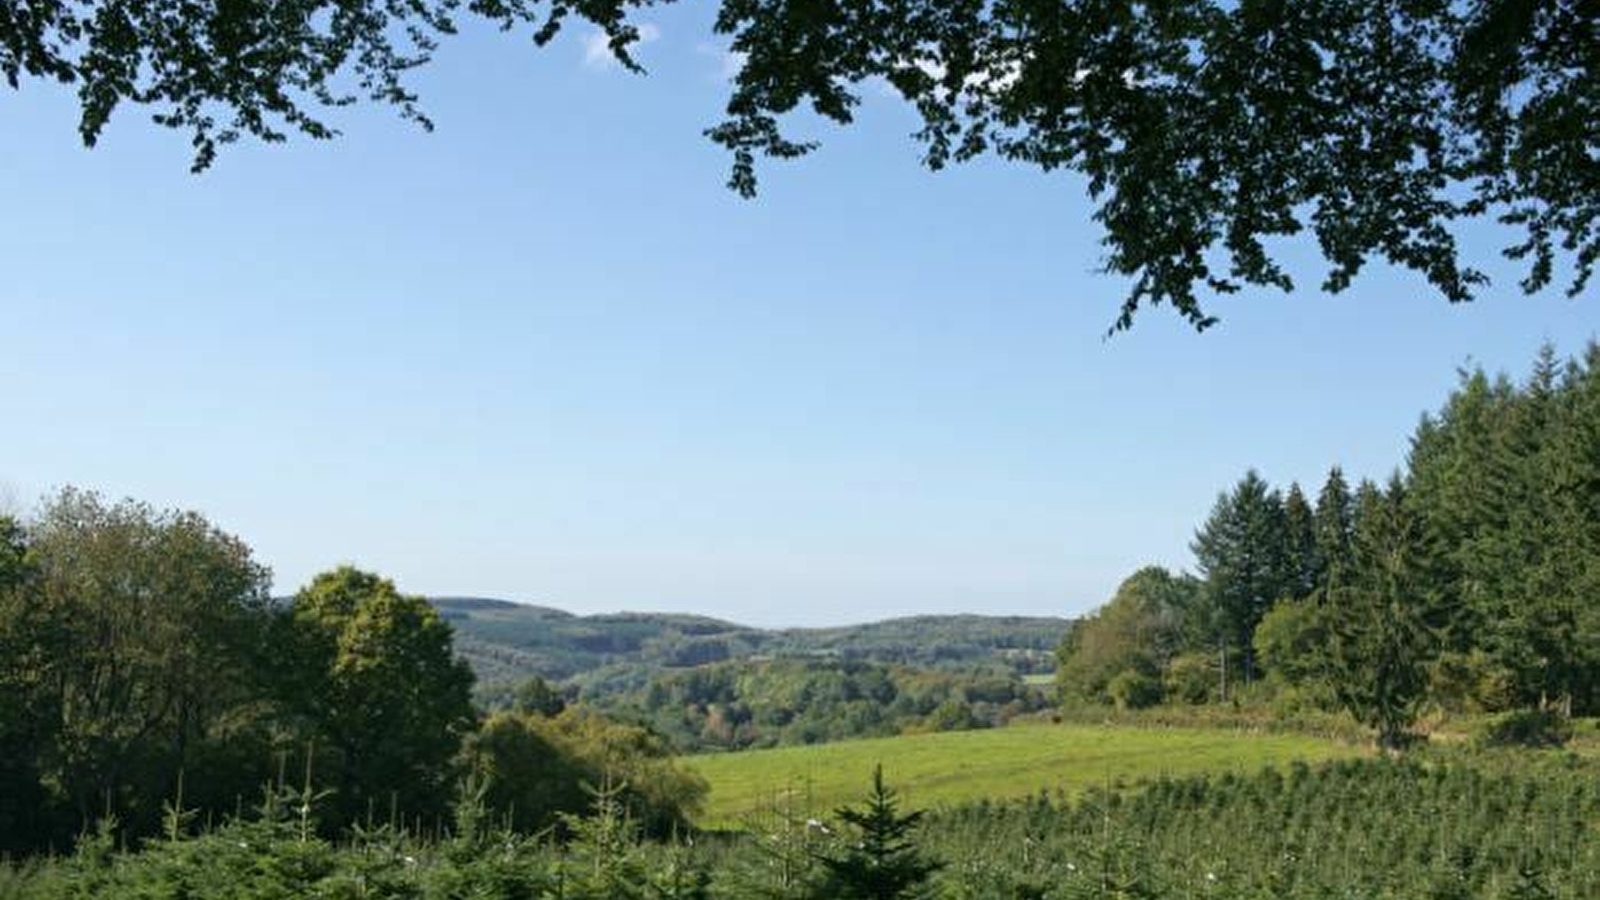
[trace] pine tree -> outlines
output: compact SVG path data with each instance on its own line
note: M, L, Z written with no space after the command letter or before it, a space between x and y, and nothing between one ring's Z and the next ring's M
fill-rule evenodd
M1292 483L1283 498L1283 546L1286 599L1303 600L1317 588L1318 576L1314 513L1298 483Z
M1348 567L1354 514L1352 496L1339 466L1333 466L1319 494L1313 518L1314 568L1317 587L1326 590L1339 580Z
M881 765L874 768L871 794L860 808L840 808L835 814L849 834L836 850L818 856L825 875L812 896L817 900L912 900L928 896L930 877L944 865L922 854L912 837L923 815L922 811L900 813L896 793L885 785Z
M1329 653L1335 692L1343 705L1360 721L1376 729L1380 747L1395 751L1406 744L1407 732L1425 695L1427 666L1438 650L1437 621L1440 611L1436 576L1427 567L1428 558L1420 522L1406 510L1404 485L1396 475L1384 492L1365 481L1358 490L1350 577L1327 595L1330 630Z
M1253 677L1252 637L1254 629L1271 605L1289 593L1285 571L1283 500L1251 469L1232 491L1219 496L1211 514L1190 545L1206 583L1202 601L1213 623L1214 636L1225 651L1243 650L1246 679Z

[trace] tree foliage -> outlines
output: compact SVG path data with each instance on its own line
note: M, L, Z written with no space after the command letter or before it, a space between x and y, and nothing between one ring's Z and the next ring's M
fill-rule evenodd
M1294 484L1282 495L1252 471L1218 500L1192 544L1204 583L1187 618L1208 627L1186 632L1175 656L1169 632L1113 624L1132 620L1121 595L1083 623L1064 645L1060 671L1071 697L1110 700L1103 686L1122 672L1158 673L1174 698L1203 699L1200 657L1208 642L1253 651L1245 666L1267 674L1266 689L1288 705L1342 706L1376 729L1383 744L1397 744L1414 716L1427 706L1450 712L1556 711L1562 717L1600 710L1600 488L1600 344L1591 344L1579 358L1562 361L1546 346L1523 381L1467 370L1439 410L1422 418L1412 437L1407 463L1384 488L1363 480L1353 492L1339 468L1332 468L1312 510Z
M1425 698L1428 667L1440 653L1438 629L1448 611L1442 608L1441 584L1428 569L1430 554L1420 524L1405 505L1404 487L1397 476L1383 492L1367 483L1357 493L1357 523L1353 543L1353 579L1330 592L1326 601L1329 661L1334 674L1333 687L1341 703L1362 723L1376 728L1380 747L1396 750L1404 745L1408 728Z
M288 705L305 723L307 737L325 754L341 822L356 821L373 806L396 803L409 810L438 810L449 796L448 765L475 719L470 700L472 671L453 654L450 628L423 598L402 595L388 579L346 566L320 575L295 596L290 613L297 681L287 695Z
M94 494L67 489L50 500L30 530L28 554L38 571L22 601L31 606L19 620L34 636L22 656L9 662L37 682L48 735L45 781L54 784L80 826L110 812L137 827L149 827L162 798L170 795L182 770L222 767L244 782L217 779L214 788L231 799L238 790L255 790L255 774L223 763L237 752L259 748L263 733L250 701L261 695L263 632L256 626L267 615L267 575L244 544L193 513L161 512L131 500L109 505Z
M930 879L943 865L918 849L914 835L924 815L922 811L901 812L896 793L885 784L881 765L874 768L871 791L859 807L844 807L834 813L845 833L832 849L819 854L822 874L813 896L821 900L913 900L930 895Z
M1191 623L1199 604L1200 584L1194 578L1151 566L1140 570L1124 580L1109 603L1080 621L1067 633L1058 649L1057 687L1064 700L1104 702L1121 698L1120 705L1148 705L1153 691L1155 701L1161 698L1160 675L1178 653L1193 644Z
M0 517L0 857L58 847L101 823L121 842L181 831L196 819L235 815L270 782L274 797L292 789L303 818L337 833L365 822L442 822L456 790L462 739L479 725L470 698L472 671L454 655L451 628L426 601L401 594L389 580L347 567L319 575L289 603L269 598L269 576L244 543L193 512L161 511L131 500L110 504L95 494L66 488L26 523ZM628 793L643 825L659 831L681 823L704 786L671 764L662 742L643 729L568 710L547 727L567 767L543 772L547 809L581 809L581 785L610 773L637 781ZM480 741L484 747L506 742L498 727ZM548 763L551 754L530 753L522 766Z
M920 115L924 164L933 169L991 154L1011 162L1083 175L1104 233L1105 269L1133 281L1116 324L1125 328L1142 305L1167 304L1200 328L1215 321L1204 301L1248 286L1294 287L1270 246L1283 236L1310 232L1330 266L1322 287L1342 290L1374 257L1416 271L1452 302L1470 299L1486 277L1460 254L1458 231L1464 221L1495 216L1518 233L1505 254L1526 264L1523 289L1536 292L1560 277L1558 263L1571 261L1570 295L1582 293L1600 256L1600 40L1590 0L1414 0L1381 4L1353 0L1133 3L1122 0L966 2L939 0L721 0L714 25L741 60L723 121L706 132L732 155L731 188L754 194L757 160L802 157L818 145L786 127L803 108L841 125L852 122L868 85L886 85ZM575 18L599 28L625 67L639 69L629 52L652 0L457 0L254 3L241 0L29 0L0 8L0 69L15 88L25 78L49 79L77 87L83 141L93 145L120 104L146 106L157 123L191 135L196 170L212 165L220 146L248 136L275 143L296 132L321 140L335 135L325 110L364 100L396 107L404 117L431 127L406 79L466 17L529 33L543 46Z

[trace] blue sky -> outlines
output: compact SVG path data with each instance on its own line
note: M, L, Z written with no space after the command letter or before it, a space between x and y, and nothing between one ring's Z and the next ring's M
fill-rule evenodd
M189 176L186 142L124 109L96 151L79 148L71 95L37 83L0 94L0 252L4 403L0 490L22 504L64 483L201 511L250 542L286 592L341 561L379 569L413 592L494 595L583 611L683 609L763 624L825 624L916 612L1077 613L1096 605L1139 564L1189 565L1188 539L1218 493L1252 465L1276 483L1319 482L1330 464L1379 478L1400 462L1418 414L1439 404L1466 362L1522 373L1543 340L1570 354L1600 331L1594 300L1518 294L1515 270L1489 260L1496 282L1475 305L1451 308L1416 277L1375 266L1343 296L1318 295L1316 262L1306 247L1290 246L1300 293L1253 292L1216 304L1224 323L1199 337L1165 310L1144 313L1132 334L1103 339L1126 285L1095 272L1100 250L1080 181L987 162L935 175L918 168L909 111L869 90L860 120L802 163L765 167L763 197L746 203L722 188L728 160L701 136L725 100L724 61L698 11L654 14L643 79L591 58L581 29L538 52L521 37L473 32L450 43L416 83L439 130L427 135L382 110L340 111L338 142L229 148L209 175ZM1505 237L1488 227L1466 238L1487 259Z

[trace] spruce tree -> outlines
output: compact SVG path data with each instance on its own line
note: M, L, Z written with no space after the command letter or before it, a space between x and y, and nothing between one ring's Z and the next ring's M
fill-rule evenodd
M1430 570L1420 521L1406 510L1404 485L1396 475L1384 492L1365 481L1358 491L1350 577L1328 594L1329 652L1336 696L1360 722L1376 729L1379 746L1388 751L1402 748L1427 687L1426 668L1438 649L1437 621L1440 609L1436 578Z
M1292 483L1283 498L1283 541L1285 597L1294 600L1304 599L1316 589L1318 579L1314 513L1298 483Z
M1220 495L1208 519L1190 544L1205 582L1202 601L1212 621L1214 637L1225 651L1243 650L1246 679L1253 677L1252 637L1254 629L1271 605L1289 593L1284 546L1284 511L1282 499L1251 469L1232 491Z
M1313 518L1314 568L1318 588L1325 590L1337 582L1348 567L1353 523L1353 501L1340 467L1333 466L1319 494Z
M871 793L860 808L841 808L834 813L848 833L833 852L818 855L824 876L812 896L817 900L913 900L929 896L930 877L944 866L918 850L913 836L923 815L922 811L900 812L896 793L885 785L881 765L874 768Z

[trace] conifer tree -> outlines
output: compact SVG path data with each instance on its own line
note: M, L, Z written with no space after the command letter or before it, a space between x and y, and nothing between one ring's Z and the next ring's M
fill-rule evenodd
M885 785L881 765L874 768L871 793L860 808L840 808L835 814L848 832L837 850L818 856L825 874L813 895L816 900L914 900L928 896L931 876L944 866L921 852L912 838L923 815L922 811L900 812L896 793Z
M1231 492L1222 494L1191 545L1205 583L1203 602L1212 619L1215 637L1225 650L1243 650L1246 679L1253 677L1252 635L1255 627L1273 603L1288 593L1285 575L1284 514L1282 498L1252 469Z
M1318 586L1314 513L1298 483L1292 483L1283 498L1283 546L1286 599L1301 600L1310 595Z
M1437 582L1430 569L1421 524L1406 508L1404 486L1397 475L1383 492L1367 481L1357 491L1355 528L1352 546L1352 572L1347 582L1329 592L1330 654L1336 696L1359 721L1376 729L1379 746L1389 751L1402 748L1426 689L1426 667L1438 650L1437 622L1440 611Z
M1326 589L1338 580L1348 567L1353 519L1352 497L1340 467L1333 466L1319 494L1313 518L1314 544L1315 553L1314 566L1318 587Z

